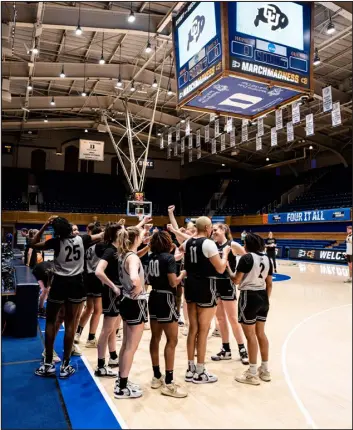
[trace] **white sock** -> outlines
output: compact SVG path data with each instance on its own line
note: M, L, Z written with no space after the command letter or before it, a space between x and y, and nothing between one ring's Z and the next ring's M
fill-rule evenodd
M252 375L256 375L257 371L257 365L255 364L249 364L249 370Z
M268 371L268 361L264 362L266 361L262 361L262 362L261 366L263 370Z
M188 360L188 369L192 370L190 371L195 371L195 365L194 360Z
M203 373L204 371L204 364L201 364L197 363L196 366L196 373L199 375Z

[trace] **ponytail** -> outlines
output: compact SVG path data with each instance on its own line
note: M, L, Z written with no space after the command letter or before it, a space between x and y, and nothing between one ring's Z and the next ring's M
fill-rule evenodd
M130 251L130 250L134 243L136 239L140 234L141 230L137 227L128 227L125 229L120 229L117 235L117 244L118 254L123 255Z
M231 240L233 239L229 226L226 224L220 223L215 224L223 231L227 240Z

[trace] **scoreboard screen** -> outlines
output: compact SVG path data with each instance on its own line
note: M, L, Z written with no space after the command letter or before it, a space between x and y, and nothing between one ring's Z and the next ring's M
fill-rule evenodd
M221 4L218 2L190 2L183 8L178 16L173 19L173 32L175 51L177 78L178 102L180 102L194 93L199 87L212 79L222 71L222 51L221 28Z
M142 192L135 192L133 198L135 201L139 201L143 202L144 200L144 193Z
M228 7L229 37L229 67L231 71L279 82L307 90L310 89L311 62L312 58L311 45L311 22L312 2L303 3L297 2L253 2L227 2Z

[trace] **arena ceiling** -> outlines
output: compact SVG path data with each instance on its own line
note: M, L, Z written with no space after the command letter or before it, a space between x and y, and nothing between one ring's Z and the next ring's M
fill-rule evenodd
M2 2L2 77L10 80L9 90L11 101L2 100L2 135L17 134L19 139L29 131L45 129L97 129L102 122L102 112L107 112L116 121L110 122L113 133L119 136L123 134L125 122L123 99L127 102L128 107L134 118L134 124L143 126L151 120L157 91L152 85L154 78L162 73L161 87L158 95L154 129L151 144L159 146L157 133L165 127L175 126L185 113L176 110L176 88L174 76L171 19L186 2ZM256 152L255 147L256 127L249 127L249 141L238 146L239 154L234 156L229 153L201 158L205 161L222 162L247 167L260 167L265 165L265 158L270 157L273 163L287 163L296 158L303 157L303 149L313 145L312 154L329 153L343 163L351 156L352 132L352 2L315 2L315 28L314 41L322 63L314 68L315 84L315 95L311 102L302 106L303 115L312 112L315 118L315 135L307 139L304 127L295 127L296 141L291 144L286 143L286 133L279 133L277 147L271 149L269 129L275 124L273 114L265 118L266 134L263 140L263 150ZM322 114L322 88L332 84L334 101L341 101L342 126L331 128L331 114ZM192 130L209 123L209 115L190 112ZM330 15L337 31L332 35L325 34ZM129 23L127 19L132 8L136 18L135 23ZM150 54L144 51L149 40L152 47ZM121 88L116 87L119 73L123 84ZM76 34L78 22L83 31L81 35ZM147 140L148 132L140 134L142 139ZM98 64L103 52L105 64ZM136 91L129 92L133 81ZM16 7L16 17L14 26L14 3ZM87 93L86 97L81 96L83 89ZM34 47L38 48L38 55L33 52ZM55 105L49 104L54 97ZM64 70L65 77L59 77ZM30 83L34 89L27 89Z

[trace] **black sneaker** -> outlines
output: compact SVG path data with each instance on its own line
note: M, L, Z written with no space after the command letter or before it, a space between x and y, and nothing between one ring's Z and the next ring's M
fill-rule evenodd
M223 347L220 352L214 356L211 356L211 359L214 361L227 360L231 360L232 358L232 356L231 351L225 351L225 350Z
M56 373L56 369L54 364L50 364L42 363L40 367L39 368L35 370L35 375L43 377L55 377Z
M243 349L239 350L239 353L242 364L247 365L249 365L249 361L248 354L245 348L241 348Z
M69 364L65 366L63 363L60 368L60 373L59 377L62 379L64 379L68 378L74 374L75 373L75 369Z

